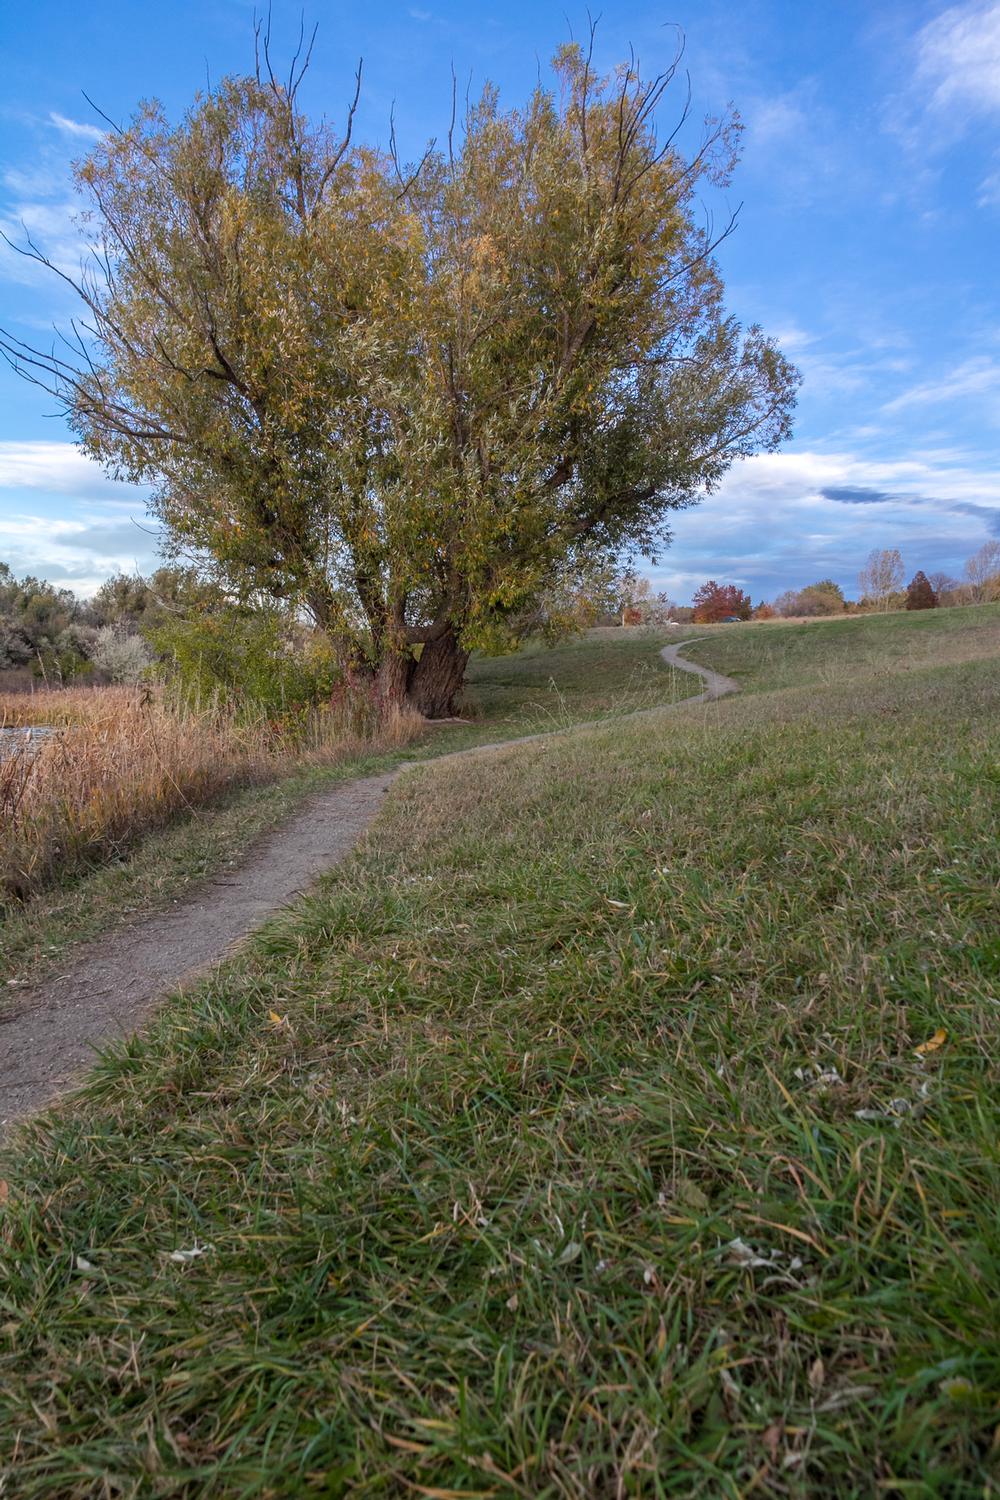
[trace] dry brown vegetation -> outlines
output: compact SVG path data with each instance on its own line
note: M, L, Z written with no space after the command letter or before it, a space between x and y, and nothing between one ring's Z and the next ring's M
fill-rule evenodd
M115 688L97 692L84 689L0 699L0 726L49 725L56 731L43 739L10 735L0 753L0 904L21 899L90 863L113 856L183 811L207 803L235 785L270 779L305 760L335 762L368 749L396 746L413 738L419 720L405 715L378 723L372 703L361 696L317 710L288 730L262 718L248 721L217 703L206 708L176 707L149 689Z

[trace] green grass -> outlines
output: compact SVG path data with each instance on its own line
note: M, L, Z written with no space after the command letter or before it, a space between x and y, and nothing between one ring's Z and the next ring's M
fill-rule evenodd
M800 624L758 622L737 626L691 626L686 634L700 637L696 659L736 679L747 692L810 685L829 687L935 665L955 664L1000 654L1000 604L981 606L836 618Z
M1000 988L1000 674L987 658L727 700L418 771L401 781L359 852L203 986L174 1000L146 1034L108 1052L82 1098L35 1121L7 1155L0 1318L0 1451L8 1454L5 1495L30 1497L388 1495L993 1497L1000 1447L998 992Z
M665 633L598 631L547 649L533 643L512 658L474 658L470 670L466 709L471 722L430 728L422 741L393 753L362 757L330 767L296 767L276 781L245 788L178 818L171 826L148 835L117 860L94 867L20 907L8 906L0 913L0 985L12 990L38 981L61 964L73 943L98 937L120 923L184 900L198 885L245 856L254 841L273 829L309 796L338 782L410 759L420 760L486 742L562 728L593 718L618 715L690 695L695 689L692 678L665 668L657 655ZM5 1005L0 989L0 1015Z
M244 859L252 844L290 815L308 796L397 760L395 756L352 761L331 767L304 767L275 781L239 789L210 806L192 809L168 828L149 835L120 859L104 864L18 907L7 906L0 915L0 983L15 993L17 987L63 965L75 944L96 938L119 923L184 900L207 879ZM4 1002L0 989L0 1015Z
M658 659L659 647L674 638L676 631L648 629L627 630L601 628L551 647L532 642L514 655L498 658L472 658L467 689L474 713L494 725L532 721L542 724L568 716L579 721L642 708L694 692L690 677L680 676L679 684Z

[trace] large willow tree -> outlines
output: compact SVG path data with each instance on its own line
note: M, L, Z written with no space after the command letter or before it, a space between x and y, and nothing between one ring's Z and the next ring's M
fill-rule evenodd
M471 649L507 646L554 582L623 550L651 552L668 538L667 517L711 490L734 459L774 447L788 434L797 374L758 328L742 329L725 310L712 233L699 222L701 189L726 181L735 156L736 122L711 122L692 152L657 128L676 70L645 82L630 65L601 78L578 46L565 47L525 108L506 112L490 87L416 167L352 141L353 107L343 135L307 121L298 104L301 70L282 85L267 67L201 97L178 126L149 106L125 130L112 130L77 171L99 246L91 268L75 285L87 311L76 353L45 354L6 336L2 347L19 370L58 394L83 445L114 473L154 484L155 506L177 548L204 554L233 585L286 599L310 612L352 668L374 672L388 702L407 697L429 716L449 713Z

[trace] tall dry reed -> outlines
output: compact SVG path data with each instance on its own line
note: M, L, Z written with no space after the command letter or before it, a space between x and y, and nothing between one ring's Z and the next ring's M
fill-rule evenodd
M300 716L293 724L246 718L219 703L202 706L170 704L162 694L145 689L110 688L102 691L74 690L0 700L0 727L30 723L54 726L44 739L7 734L0 746L0 904L21 900L82 868L121 854L141 836L189 810L201 807L234 786L272 779L302 762L335 762L356 754L408 742L419 722L404 715L389 723L379 719L368 697L357 694Z

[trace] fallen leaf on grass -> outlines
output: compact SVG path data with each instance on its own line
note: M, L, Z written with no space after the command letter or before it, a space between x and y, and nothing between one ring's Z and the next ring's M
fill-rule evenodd
M831 1087L843 1085L844 1081L835 1066L825 1069L812 1065L794 1069L793 1076L806 1085L821 1091Z
M278 1027L284 1025L287 1018L282 1016L273 1010L268 1010L268 1020L272 1026Z
M784 1423L779 1420L768 1427L762 1434L762 1441L772 1462L776 1463L784 1432Z
M168 1253L167 1257L171 1262L186 1264L213 1251L214 1247L210 1245L201 1245L196 1242L190 1249L176 1249Z
M727 1244L726 1248L729 1252L732 1260L737 1264L745 1268L763 1267L772 1268L775 1263L773 1252L762 1255L755 1251L749 1244L737 1237Z
M0 1178L0 1207L9 1201L9 1183L5 1180Z
M915 1048L915 1053L919 1058L939 1049L946 1041L948 1037L947 1029L939 1028L928 1040Z
M677 1201L694 1210L704 1212L708 1210L710 1206L709 1198L697 1184L689 1179L681 1178L675 1182L675 1196Z

